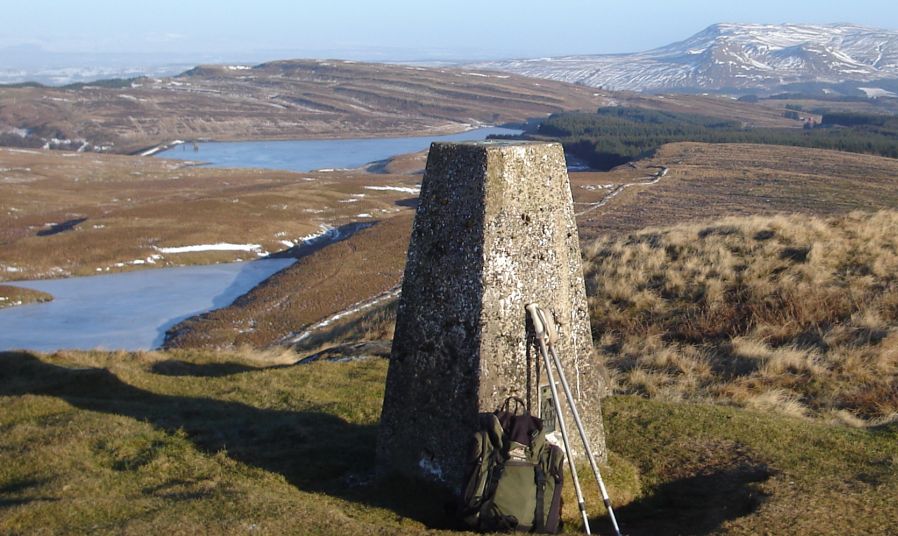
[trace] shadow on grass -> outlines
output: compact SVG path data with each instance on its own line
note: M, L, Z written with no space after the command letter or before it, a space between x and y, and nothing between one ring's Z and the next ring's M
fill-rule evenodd
M11 482L4 486L0 486L0 508L23 505L38 501L58 501L58 498L50 497L33 496L25 497L16 497L16 495L26 494L30 488L43 484L46 480L34 479L21 479Z
M714 533L726 521L749 515L759 507L767 496L754 485L768 479L771 473L765 465L740 465L715 469L706 473L671 481L661 485L649 496L614 510L624 533L630 536L669 534L699 536ZM598 528L599 534L610 533L610 522L606 517L590 521L592 525Z
M444 508L451 498L445 489L418 482L394 479L374 480L376 426L352 424L323 411L285 411L256 408L245 404L207 398L161 395L129 385L104 368L75 369L49 364L26 352L0 352L0 396L44 395L56 397L80 409L131 417L171 433L182 429L197 448L210 454L223 452L236 461L283 475L291 484L301 489L389 510L401 516L417 520L431 528L453 528ZM769 478L771 470L742 456L702 466L700 475L688 475L660 485L646 497L615 510L623 532L629 536L665 534L704 535L717 531L724 522L753 513L766 497L756 484ZM28 497L28 489L41 483L23 479L0 488L0 508L55 498ZM173 479L149 489L145 493L187 501L205 496L188 486L188 481ZM227 365L193 365L189 370L191 376L212 376L227 374ZM148 464L150 455L144 452L117 462L121 471ZM595 518L590 521L597 534L610 534L608 518ZM898 435L898 424L884 426L881 433ZM186 363L166 366L185 367Z
M88 220L85 218L79 218L77 219L71 219L60 223L52 224L49 228L38 231L36 235L41 237L50 236L72 230L78 225Z
M198 364L185 361L175 360L169 360L156 363L150 369L152 373L168 376L201 377L221 377L260 369L239 363L220 363Z
M447 528L447 523L442 506L449 498L445 491L414 483L393 480L377 481L373 480L376 434L376 426L351 424L331 414L317 411L285 411L261 409L240 403L213 399L163 395L144 390L125 383L105 368L75 369L46 363L26 352L1 352L0 357L0 396L43 395L57 397L80 409L131 417L172 433L182 429L198 449L210 453L226 452L231 459L283 475L292 485L303 490L317 492L391 510L402 516L417 520L433 528ZM4 498L5 494L14 494L0 489L0 507L38 498ZM172 489L178 489L178 482L170 482ZM23 490L31 485L18 486Z

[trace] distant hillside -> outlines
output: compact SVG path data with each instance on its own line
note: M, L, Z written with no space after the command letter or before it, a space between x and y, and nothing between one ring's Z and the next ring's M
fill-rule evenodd
M831 113L822 116L821 125L817 126L816 117L806 115L805 128L744 128L740 122L695 114L686 114L617 106L600 108L596 114L580 113L554 114L544 121L531 137L538 139L549 139L563 142L566 151L588 162L593 169L609 170L630 161L652 155L663 144L681 141L716 143L750 143L795 146L830 149L898 158L898 118L879 114ZM792 112L796 118L801 117L797 110Z
M652 50L629 54L574 56L479 63L478 68L486 68L610 89L656 92L673 91L702 91L728 89L746 91L770 91L792 84L839 84L850 80L856 92L874 97L896 96L898 89L898 31L875 29L846 24L808 25L715 24L685 40ZM860 82L871 82L869 87ZM890 80L884 84L876 81Z
M893 209L898 206L898 191L895 179L898 175L898 160L889 158L809 148L751 144L674 143L662 146L653 157L635 162L636 169L626 165L607 173L572 173L572 188L582 214L578 219L580 237L586 239L632 232L645 228L737 216L800 213L818 216L840 215L855 210ZM669 172L657 184L646 184L645 178L655 172L659 166L669 167ZM617 187L633 184L600 206Z
M403 134L465 129L469 125L516 122L564 110L593 109L605 101L594 90L560 82L551 82L498 73L334 61L278 61L255 66L233 65L200 66L173 78L140 78L58 88L40 87L0 87L0 145L42 146L127 153L177 139L272 139L326 137L360 137L386 133Z

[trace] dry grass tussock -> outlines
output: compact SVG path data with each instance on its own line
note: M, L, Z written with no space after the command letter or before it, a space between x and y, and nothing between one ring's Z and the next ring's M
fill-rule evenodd
M898 410L898 211L872 213L856 213L827 219L799 215L788 216L729 218L708 224L683 225L600 239L585 249L585 268L595 340L614 374L617 391L667 399L710 399L763 410L827 418L858 427L894 420Z

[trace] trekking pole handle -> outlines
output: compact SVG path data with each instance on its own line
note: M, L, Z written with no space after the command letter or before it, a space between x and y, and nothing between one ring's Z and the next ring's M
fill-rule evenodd
M550 313L546 314L542 309L537 309L540 315L540 319L544 326L548 339L548 344L553 344L557 342L558 338L558 334L556 324L554 320L554 315Z
M529 304L525 307L531 317L535 333L538 339L546 337L548 344L554 344L558 339L558 334L554 320L550 315L546 315L536 302Z
M541 318L541 312L537 303L534 302L527 305L525 308L530 315L534 330L534 333L538 339L543 339L545 335L545 328Z

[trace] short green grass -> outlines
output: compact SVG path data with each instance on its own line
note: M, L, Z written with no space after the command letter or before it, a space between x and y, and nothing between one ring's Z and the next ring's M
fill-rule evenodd
M282 356L202 353L85 353L44 354L0 353L0 534L101 534L388 534L436 531L449 527L442 512L444 496L434 490L404 482L375 483L372 479L375 437L387 364L383 360L284 366ZM898 514L898 426L861 430L713 405L661 402L625 396L608 399L604 407L612 465L603 469L626 534L888 534ZM578 531L571 485L567 484L567 532ZM580 474L588 494L590 513L601 514L594 486L585 472ZM607 519L594 517L594 528L607 535Z
M862 430L778 415L696 403L666 403L628 395L609 399L605 409L610 449L637 464L646 496L633 505L624 507L619 514L631 534L894 534L894 521L898 516L898 425Z

